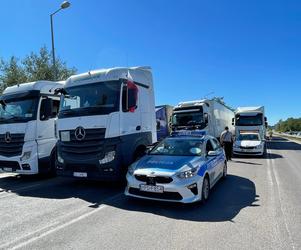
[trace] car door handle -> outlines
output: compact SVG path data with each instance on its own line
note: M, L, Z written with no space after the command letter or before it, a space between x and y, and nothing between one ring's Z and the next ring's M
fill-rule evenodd
M142 130L141 129L141 126L137 126L136 129L138 131Z

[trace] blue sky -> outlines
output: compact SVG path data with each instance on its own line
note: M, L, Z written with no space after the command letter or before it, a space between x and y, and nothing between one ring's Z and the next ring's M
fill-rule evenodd
M189 0L183 1L165 0L71 0L71 8L58 12L54 19L55 31L56 53L71 66L75 66L79 73L98 68L120 66L150 65L153 69L157 104L176 104L180 101L200 99L210 92L214 92L214 96L223 96L226 103L233 107L242 106L265 105L269 121L272 125L281 118L294 117L301 117L301 0L271 0ZM51 48L49 14L57 9L61 2L57 0L0 0L0 25L1 29L0 50L0 57L7 58L12 55L22 58L31 51L37 51L43 44Z

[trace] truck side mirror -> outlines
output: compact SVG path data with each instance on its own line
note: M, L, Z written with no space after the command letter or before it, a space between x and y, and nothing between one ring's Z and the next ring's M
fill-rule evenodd
M40 114L40 120L47 120L52 117L53 101L52 99L48 98L44 99L43 99L41 103Z
M209 118L208 113L204 113L204 121L206 125L208 124L209 120Z
M235 119L233 117L232 119L232 125L234 125L234 123Z
M123 112L135 112L136 107L137 109L138 94L138 90L137 86L133 83L129 81L127 81L127 83L123 86L122 93L122 106Z
M268 122L265 122L265 126L267 129L268 125Z

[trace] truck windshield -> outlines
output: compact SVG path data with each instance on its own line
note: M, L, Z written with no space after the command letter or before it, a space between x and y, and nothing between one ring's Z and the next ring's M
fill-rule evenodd
M188 112L174 113L172 116L172 125L175 127L198 127L196 128L202 129L206 127L206 125L204 121L203 112L201 111L194 112L190 112L186 111Z
M237 115L236 118L236 126L258 126L263 125L263 116L262 114L259 114L250 116L246 115Z
M59 118L66 117L78 116L89 115L97 115L108 114L114 112L119 111L121 82L119 81L111 81L107 82L101 82L72 87L66 88L66 94L62 96L61 105L60 107Z
M23 98L17 99L19 98L7 99L3 98L1 101L0 106L0 123L14 123L25 122L36 119L37 108L38 104L38 99L37 97L33 98L32 97L30 98Z

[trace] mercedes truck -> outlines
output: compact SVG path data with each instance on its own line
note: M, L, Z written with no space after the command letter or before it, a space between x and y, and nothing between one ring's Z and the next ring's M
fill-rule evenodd
M171 123L171 127L173 131L182 130L200 130L204 132L217 138L219 138L222 132L227 125L231 131L235 131L232 125L232 119L234 115L233 110L229 107L219 98L214 98L212 99L197 100L195 101L181 102L176 106L174 107L172 117Z
M58 143L57 148L57 175L104 181L113 181L120 180L125 174L129 165L145 153L147 146L157 142L154 91L151 67L131 67L129 68L118 68L102 69L72 76L67 80L63 89L59 90L62 94L61 104L57 122Z
M56 143L55 128L55 121L59 110L60 96L54 93L56 88L62 88L63 82L40 81L21 84L6 88L0 98L0 170L7 172L12 172L24 175L41 174L50 175L55 174Z

